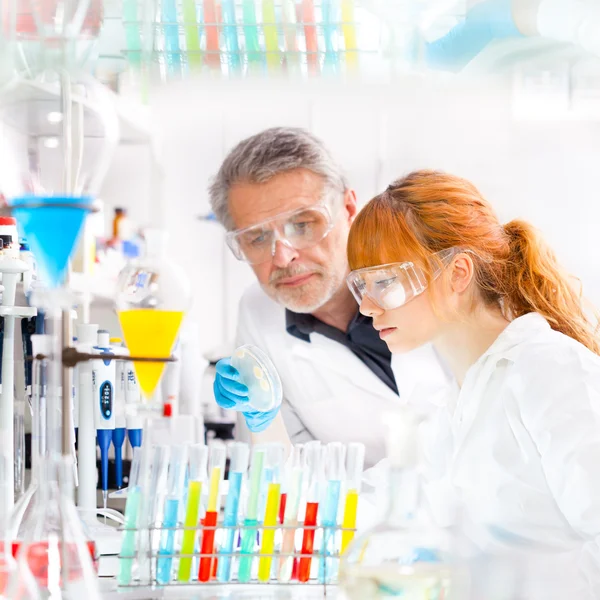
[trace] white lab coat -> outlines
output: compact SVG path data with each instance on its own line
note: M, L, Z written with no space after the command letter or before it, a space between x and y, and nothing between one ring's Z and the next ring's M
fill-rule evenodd
M482 357L469 370L455 403L449 402L430 425L425 446L427 495L440 519L453 490L468 522L467 534L480 550L493 555L501 554L516 559L522 588L518 598L567 598L581 600L600 597L600 358L572 339L552 330L542 316L531 313L512 322Z
M393 357L392 365L400 395L396 394L385 384L348 348L320 334L312 333L310 344L291 335L286 330L284 308L272 301L256 283L246 291L240 303L236 345L254 344L267 353L273 362L282 380L284 400L282 407L282 416L292 443L300 443L316 439L326 442L339 441L345 443L359 441L366 445L366 465L373 465L385 455L383 417L386 412L408 402L413 395L425 395L431 399L445 396L453 379L430 345L412 353ZM238 420L239 437L245 439L248 431L242 420Z

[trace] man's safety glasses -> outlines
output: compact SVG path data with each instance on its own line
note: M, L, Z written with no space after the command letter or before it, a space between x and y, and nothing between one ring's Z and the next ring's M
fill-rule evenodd
M236 258L252 264L258 264L263 263L271 259L275 253L277 241L296 250L305 249L317 244L325 238L333 227L333 219L330 211L326 205L318 204L281 214L257 224L246 228L229 232L226 236L226 241Z
M376 305L385 310L390 310L398 308L404 305L427 289L427 280L423 271L411 262L395 263L363 268L353 271L347 276L346 282L355 299L360 305L365 297L370 298ZM462 252L459 248L451 248L432 254L438 259L432 261L433 279L437 278L441 274L440 261L445 267L456 253Z

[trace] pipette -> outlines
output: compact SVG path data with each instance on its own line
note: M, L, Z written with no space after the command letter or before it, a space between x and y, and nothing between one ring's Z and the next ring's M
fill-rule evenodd
M79 426L78 445L78 477L79 483L77 497L78 506L84 510L88 515L95 515L96 503L96 444L95 415L96 411L95 392L93 382L93 362L84 361L78 365L76 384L78 388L77 398L79 406L79 413L78 422ZM78 324L76 328L78 341L77 349L82 352L89 353L93 352L98 340L98 326L94 324Z
M238 572L238 580L243 583L249 582L251 578L252 560L252 555L254 551L256 536L256 527L258 523L258 507L260 488L266 451L261 447L255 447L253 451L252 461L250 473L250 482L248 502L241 543L241 553Z
M124 368L126 381L125 394L126 427L128 438L132 448L139 447L142 445L143 431L143 417L138 415L138 411L141 403L141 392L139 387L133 361L126 361ZM124 348L124 353L129 354L128 350Z
M335 551L335 529L337 522L340 499L341 487L344 476L345 449L342 443L333 442L327 445L326 460L326 475L327 479L326 492L322 515L323 536L322 545L322 557L319 562L319 583L329 583L337 575L337 561L327 557L333 555Z
M308 486L307 493L306 510L304 522L304 527L299 568L299 581L303 582L307 582L310 577L311 566L313 550L319 505L320 480L321 450L320 442L309 442L305 447L308 470Z
M121 489L123 482L123 467L122 450L126 435L126 427L125 406L126 400L125 361L115 361L115 378L114 401L115 425L112 435L112 441L115 453L115 472L117 489ZM112 354L123 355L123 351L120 338L110 338Z
M108 490L108 454L113 432L115 425L114 402L115 362L109 359L99 359L92 361L92 378L94 393L94 410L97 439L100 448L102 473L101 480L104 508L106 509ZM98 330L98 345L93 349L100 354L112 353L109 342L110 338L108 331Z
M161 539L158 553L157 572L157 582L162 585L169 584L171 577L175 538L180 505L183 496L187 462L188 447L183 445L171 447L171 459L169 467L168 486L168 492L165 501Z
M131 465L124 519L124 527L121 550L121 559L119 562L119 573L117 578L119 585L126 585L130 584L133 559L135 556L135 547L136 531L138 524L139 509L141 497L140 477L141 457L142 452L141 448L135 448L133 454L133 459Z
M364 467L365 447L363 443L350 443L347 448L346 470L347 476L347 490L344 510L342 522L342 532L341 553L342 556L353 539L355 534L354 530L356 527L358 500L360 492L363 471Z
M249 446L244 443L236 442L231 445L230 453L229 488L225 508L223 525L229 528L225 530L225 540L220 552L223 556L219 558L218 572L217 577L220 582L229 582L231 578L231 568L235 537L237 532L236 526L238 525L239 505L243 479L248 468L249 454Z
M201 547L201 557L198 577L199 581L204 582L209 581L213 572L213 563L215 547L215 533L220 507L220 496L219 491L221 482L224 477L224 473L226 460L226 446L221 442L214 441L209 448L209 461L210 481L209 498L204 523L205 528L203 533Z
M266 453L267 468L271 471L271 475L267 490L267 497L263 522L264 527L260 552L261 556L259 562L258 579L262 582L267 582L270 580L272 557L274 552L275 532L275 528L277 524L280 501L281 484L283 472L284 458L285 451L282 445L278 444L273 444L268 447Z
M208 447L203 444L193 444L189 450L189 476L183 538L181 551L182 555L193 555L195 550L195 542L199 518L199 514L202 486L207 480ZM191 575L193 557L189 556L182 556L179 564L178 581L183 582L189 582Z
M295 547L295 536L296 530L291 528L298 524L298 515L300 503L305 464L304 446L301 444L297 444L293 448L287 463L286 470L286 483L287 497L284 518L284 529L280 563L279 568L279 582L286 583L291 580L295 558L291 556L286 556L294 553Z

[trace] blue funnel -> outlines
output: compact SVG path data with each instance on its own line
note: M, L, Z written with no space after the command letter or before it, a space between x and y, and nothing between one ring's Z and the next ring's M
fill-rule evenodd
M68 261L76 246L82 227L83 223L88 211L82 208L63 206L54 206L31 208L24 206L30 204L76 204L91 205L92 201L91 197L78 197L56 196L42 197L31 195L13 199L10 204L13 209L12 213L23 230L36 260L39 273L43 283L51 288L60 287L64 282Z

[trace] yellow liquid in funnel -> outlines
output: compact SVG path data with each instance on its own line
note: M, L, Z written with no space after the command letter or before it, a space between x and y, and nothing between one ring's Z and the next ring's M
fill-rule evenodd
M168 358L171 354L184 315L183 311L169 311L149 309L138 309L119 312L119 319L127 347L131 356L159 358ZM137 378L141 389L147 399L151 397L157 386L167 363L134 362Z

